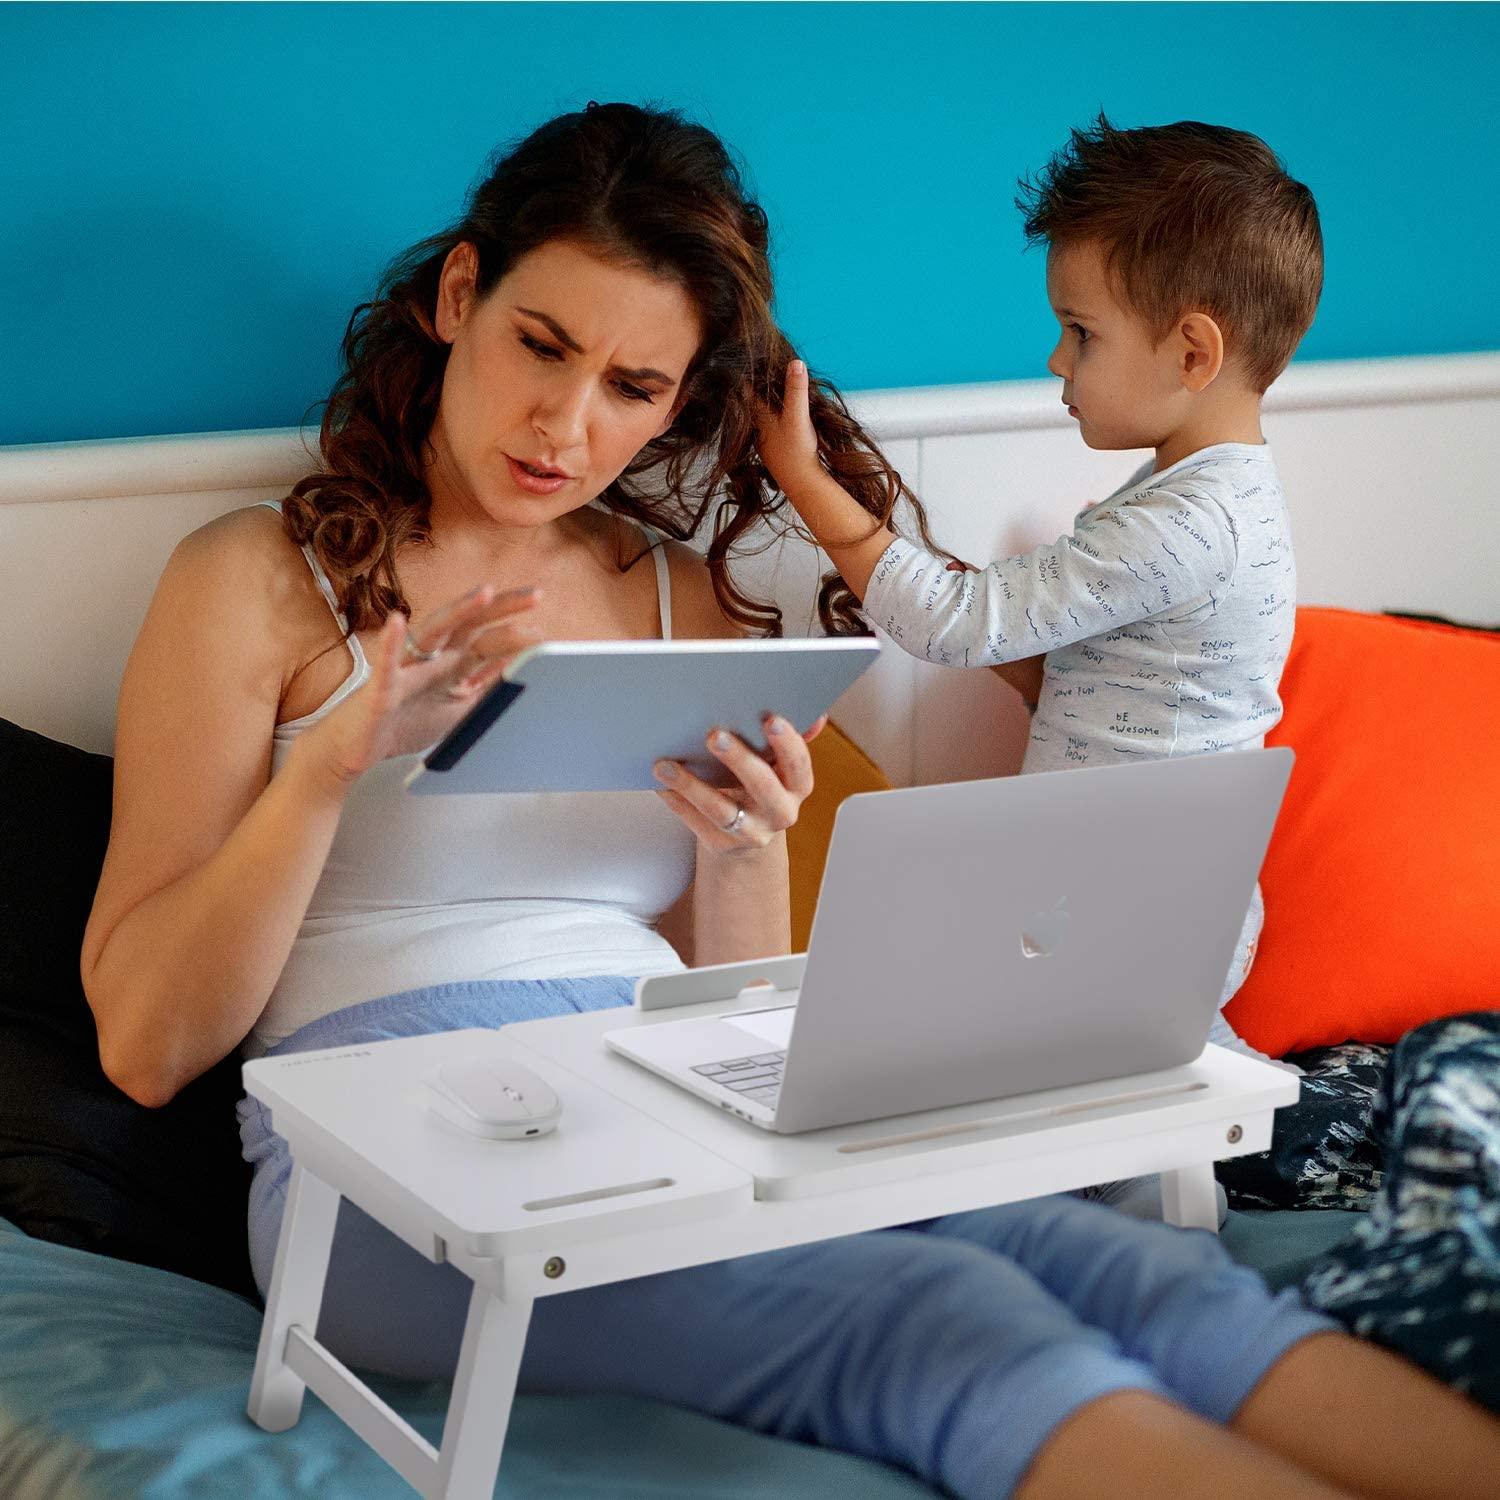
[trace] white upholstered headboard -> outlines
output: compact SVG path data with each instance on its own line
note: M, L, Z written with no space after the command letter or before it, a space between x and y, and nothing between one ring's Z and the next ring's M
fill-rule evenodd
M1500 623L1500 354L1296 365L1268 396L1266 424L1292 505L1302 602L1441 613L1476 621ZM0 567L6 623L0 670L0 716L99 751L112 743L115 695L125 659L164 561L178 537L226 510L279 495L309 468L301 433L269 431L0 448ZM1051 381L866 393L852 403L929 509L936 539L973 562L1057 537L1084 502L1117 486L1138 464L1142 455L1092 453L1082 446ZM991 674L930 667L891 649L840 706L839 719L900 784L1008 773L1018 765L1027 723L1014 693ZM791 544L746 565L743 576L778 599L792 632L807 629L820 558Z

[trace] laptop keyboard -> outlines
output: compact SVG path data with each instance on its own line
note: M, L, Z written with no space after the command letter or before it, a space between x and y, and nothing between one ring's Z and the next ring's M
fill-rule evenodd
M775 1109L781 1086L786 1054L783 1050L694 1066L692 1071L732 1092Z

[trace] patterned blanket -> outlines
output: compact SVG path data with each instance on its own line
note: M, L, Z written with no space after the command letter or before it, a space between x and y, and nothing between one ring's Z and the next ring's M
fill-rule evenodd
M1373 1112L1373 1144L1385 1159L1385 1176L1355 1231L1312 1270L1301 1289L1309 1304L1340 1320L1358 1335L1394 1349L1493 1410L1500 1411L1500 1012L1488 1011L1436 1021L1410 1032L1396 1045Z
M1366 1209L1380 1185L1383 1154L1373 1132L1373 1115L1392 1049L1385 1046L1350 1043L1307 1051L1289 1058L1304 1070L1299 1103L1276 1113L1271 1150L1218 1163L1217 1175L1235 1209Z

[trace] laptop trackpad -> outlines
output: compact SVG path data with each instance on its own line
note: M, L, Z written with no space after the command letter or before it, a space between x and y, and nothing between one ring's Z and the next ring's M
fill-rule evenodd
M748 1033L759 1042L768 1043L780 1050L786 1050L795 1016L795 1006L785 1006L777 1008L747 1013L723 1018L723 1023Z

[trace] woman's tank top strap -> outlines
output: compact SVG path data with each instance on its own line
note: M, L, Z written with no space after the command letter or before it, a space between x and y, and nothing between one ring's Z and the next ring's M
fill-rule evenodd
M311 548L303 544L301 550L312 572L317 585L341 629L347 631L347 620L339 605L336 594L324 569ZM349 635L349 643L358 661L364 661L362 649L356 637ZM282 504L278 501L264 501L259 503L280 513Z
M642 523L636 522L650 546L656 573L662 640L672 640L671 595L670 574L665 542L661 535Z
M330 698L316 710L302 719L279 725L278 730L298 727L329 710L366 680L369 675L368 662L361 643L355 634L346 633L345 639L350 651L353 663L350 674ZM303 545L301 549L317 585L341 631L347 632L347 621L325 571L310 547ZM281 513L280 501L269 500L257 503Z

